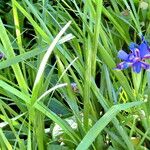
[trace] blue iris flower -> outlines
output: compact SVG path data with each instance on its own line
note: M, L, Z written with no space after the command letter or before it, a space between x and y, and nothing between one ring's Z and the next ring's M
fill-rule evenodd
M0 58L1 60L4 56L4 54L0 52Z
M131 52L132 53L127 54L125 51L121 50L118 53L118 58L119 58L124 61L120 63L119 63L115 69L117 70L121 70L126 69L129 67L132 67L134 72L137 73L139 73L140 72L142 68L147 70L150 69L150 64L149 64L143 61L150 58L150 47L148 45L147 40L146 42L144 38L142 38L142 43L139 45L135 43L130 43L129 48Z

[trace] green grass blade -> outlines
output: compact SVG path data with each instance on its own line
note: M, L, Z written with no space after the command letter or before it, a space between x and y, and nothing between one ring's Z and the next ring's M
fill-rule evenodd
M4 142L6 147L7 147L8 150L12 150L12 146L11 145L4 134L1 128L0 129L0 136L2 141L3 139L3 143Z
M87 133L80 143L76 149L77 150L87 150L88 148L92 143L98 135L108 124L117 114L118 113L120 112L118 111L129 109L129 108L143 104L143 102L141 101L137 102L134 102L123 104L116 105L112 107L98 120L95 124Z
M78 138L79 139L78 135L74 132L70 126L57 115L54 113L41 103L34 103L34 107L30 109L32 109L35 108L44 114L58 124L76 143ZM30 97L26 95L14 88L8 84L1 80L0 81L0 87L13 94L20 98L25 102L28 104L30 104Z
M50 37L43 31L41 27L37 24L29 13L15 0L14 1L15 6L22 12L22 13L31 23L33 27L34 27L37 32L39 32L46 42L49 42L50 41Z
M57 35L49 47L47 51L43 57L43 58L40 64L36 77L35 81L33 86L32 95L31 101L34 103L35 102L38 95L39 90L41 87L41 81L43 74L44 71L48 60L54 48L61 37L70 25L71 23L71 21L69 21L61 30Z
M95 24L94 35L92 40L94 41L93 45L92 56L92 74L94 78L96 73L96 71L95 73L96 69L96 62L97 52L99 37L101 25L100 26L101 20L101 14L103 6L102 4L103 0L97 0L96 5L96 13Z
M34 57L46 51L48 49L44 48L42 50L38 48L35 49L31 50L33 51L26 52L11 58L5 60L1 62L0 63L0 69L2 69L6 68L10 66L26 60L30 58Z
M120 71L113 70L113 67L114 69L116 65L114 61L105 48L100 44L99 47L99 53L103 59L105 63L110 69L114 74L119 81L122 86L132 101L133 100L135 99L135 95L134 95L132 90L129 84L127 79L124 74Z
M15 53L14 52L10 41L5 28L3 24L1 18L0 20L0 31L1 35L0 33L0 38L4 46L5 50L4 54L5 54L7 58L10 58L15 56ZM16 78L21 89L22 90L25 92L29 91L28 90L28 87L26 82L24 78L20 68L18 64L14 64L16 65L12 65L13 70L15 74Z
M38 101L39 101L46 96L51 92L54 91L59 88L67 86L67 84L65 82L64 84L60 84L55 86L48 90L40 96L37 100Z

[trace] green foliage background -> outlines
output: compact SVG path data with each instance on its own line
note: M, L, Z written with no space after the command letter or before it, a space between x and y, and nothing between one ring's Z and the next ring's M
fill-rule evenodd
M131 41L140 44L142 34L148 42L150 42L150 0L57 0L53 1L49 0L19 0L21 1L14 0L8 1L0 0L0 52L4 54L4 58L0 60L0 141L0 149L5 150L9 149L24 150L26 149L31 150L35 149L44 150L58 149L69 150L84 150L88 149L95 150L101 150L105 149L112 150L142 150L150 148L150 133L149 129L150 125L150 104L149 100L150 92L150 72L142 70L141 74L136 74L130 69L121 71L117 71L113 69L120 61L117 57L118 50L123 49L129 52L128 46Z

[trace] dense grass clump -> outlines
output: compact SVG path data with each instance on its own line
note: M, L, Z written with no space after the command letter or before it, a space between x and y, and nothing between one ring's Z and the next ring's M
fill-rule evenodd
M105 149L112 150L141 150L150 149L150 75L149 68L143 69L137 73L133 70L132 66L129 68L123 66L123 70L119 71L115 69L116 65L121 62L117 56L119 50L123 49L129 54L131 53L128 47L131 42L139 44L145 40L148 50L150 50L150 4L149 0L66 0L57 0L53 1L47 0L7 0L9 1L0 0L0 100L0 150L10 150L14 149L19 150L51 150L55 149L62 150L88 150L101 150ZM145 63L149 64L148 58Z

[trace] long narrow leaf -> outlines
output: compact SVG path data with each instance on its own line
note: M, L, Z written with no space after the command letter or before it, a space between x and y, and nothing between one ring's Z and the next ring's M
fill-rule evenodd
M116 105L109 109L108 112L105 113L103 117L98 120L95 124L87 133L76 149L77 150L87 150L88 148L92 143L98 135L108 124L117 114L119 111L128 109L132 107L140 105L144 103L143 101L137 101L139 102L134 102L123 104Z

